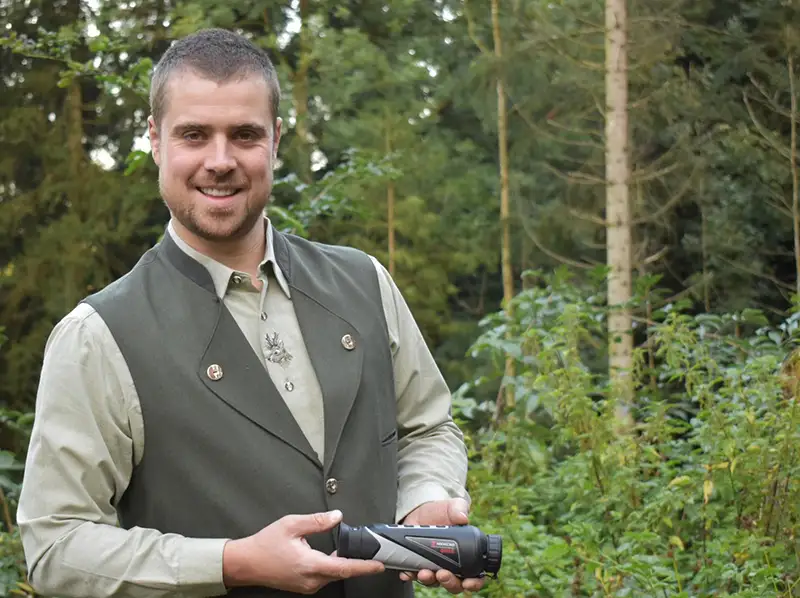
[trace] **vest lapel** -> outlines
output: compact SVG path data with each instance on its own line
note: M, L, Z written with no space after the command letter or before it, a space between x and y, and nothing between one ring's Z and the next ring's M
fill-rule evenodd
M361 382L364 346L361 335L347 319L333 307L334 302L327 300L331 289L322 288L317 279L307 275L305 269L295 268L290 247L283 234L274 229L273 240L276 260L286 277L292 292L292 301L309 355L321 388L323 398L325 435L324 472L328 472L333 462L338 444ZM338 301L348 301L339 296Z
M168 261L189 279L204 289L208 293L193 293L188 297L187 311L191 313L196 326L207 327L207 342L201 354L197 373L207 388L228 405L266 431L282 440L302 453L319 466L319 460L293 416L275 387L266 369L261 363L231 314L222 301L217 298L212 280L206 269L180 249L167 232L162 243L164 254Z

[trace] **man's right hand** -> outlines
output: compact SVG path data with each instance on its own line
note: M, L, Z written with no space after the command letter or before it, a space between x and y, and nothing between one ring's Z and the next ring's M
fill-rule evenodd
M378 561L342 558L335 554L327 555L310 547L304 536L330 530L341 522L343 516L339 510L329 512L304 515L288 515L278 520L251 536L226 542L223 555L223 576L226 587L245 586L263 586L303 594L312 594L332 581L384 572L384 565Z

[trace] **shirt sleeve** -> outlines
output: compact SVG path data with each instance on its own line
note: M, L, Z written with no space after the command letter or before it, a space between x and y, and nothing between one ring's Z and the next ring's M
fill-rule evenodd
M463 434L451 417L451 394L441 373L404 298L388 272L376 258L372 257L378 276L394 361L395 385L397 399L398 445L398 474L399 482L396 521L400 522L414 509L425 502L454 498L470 500L465 488L468 468L467 452L463 440Z
M225 594L222 572L223 539L194 539L143 528L124 530L118 525L115 507L126 488L141 449L141 414L132 379L118 348L102 319L89 305L81 304L57 324L47 341L36 402L35 415L17 516L32 587L42 594L63 598L146 597L172 596L199 597Z

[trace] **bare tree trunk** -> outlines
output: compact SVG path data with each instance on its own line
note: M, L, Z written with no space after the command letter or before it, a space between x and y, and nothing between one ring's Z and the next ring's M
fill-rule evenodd
M509 317L513 316L512 302L514 290L511 253L508 156L507 154L508 144L507 114L502 67L498 65L497 85L498 113L498 136L500 171L501 195L500 217L502 232L502 244L501 263L503 282L504 306ZM502 58L502 40L499 19L499 0L492 0L491 6L495 57L499 63ZM514 362L512 356L507 356L505 366L505 377L510 378L515 375ZM506 385L505 394L505 405L512 408L515 402L513 388ZM497 415L501 414L502 410L500 406L502 395L498 393L498 402Z
M67 145L69 154L70 176L70 188L74 190L70 199L73 209L80 209L81 203L80 199L81 193L80 189L82 180L84 156L83 139L84 134L83 111L83 102L81 86L79 78L74 78L68 89L64 107L66 126Z
M798 173L797 136L797 98L795 89L794 70L794 62L791 52L788 57L788 67L790 94L791 144L790 152L791 158L792 186L792 208L795 262L796 268L796 285L797 293L800 294L800 206Z
M703 287L704 307L707 314L711 309L710 294L710 287L708 266L707 225L707 219L706 208L702 200L699 204L701 213L701 243L702 257Z
M387 187L387 215L388 237L388 248L389 260L388 269L390 274L393 278L395 274L395 265L396 261L395 256L396 247L395 234L395 188L394 181L390 180ZM391 122L387 108L386 119L386 129L385 146L387 157L392 151Z
M523 274L522 284L522 290L528 290L531 286L529 277L523 275L527 270L528 270L529 264L530 245L530 241L527 235L523 235L521 242L521 254L520 269Z
M293 101L296 117L295 132L296 130L298 153L298 170L299 178L305 183L310 183L312 178L311 171L311 153L310 130L308 123L308 70L311 57L311 51L310 44L311 34L308 23L309 15L309 0L300 0L299 5L300 20L298 65L293 78Z
M609 372L612 384L616 387L625 405L632 399L632 330L630 309L622 306L631 299L632 275L631 247L632 243L629 197L629 184L630 172L628 148L627 14L625 0L606 0L606 173L607 195L607 263L610 269L608 285L608 302L611 309L608 326L609 338Z
M84 144L83 100L80 79L75 77L67 89L63 110L64 114L66 143L68 152L68 176L67 195L70 210L87 229L92 225L89 224L91 208L84 193L86 174ZM67 259L61 277L61 295L62 308L67 309L80 298L82 287L78 282L85 274L80 260Z

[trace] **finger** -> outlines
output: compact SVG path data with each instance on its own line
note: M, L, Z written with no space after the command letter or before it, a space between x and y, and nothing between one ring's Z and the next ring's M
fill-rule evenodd
M383 572L385 568L384 564L380 561L372 560L352 559L335 556L323 556L319 559L315 559L313 565L313 570L317 573L331 579L346 579L352 577L367 575L372 575Z
M331 529L340 523L342 519L342 512L337 510L326 512L321 512L304 515L291 515L285 516L282 520L290 534L300 536L327 531Z
M399 575L400 579L404 581L413 581L416 579L416 575L410 572L401 572Z
M480 591L484 586L487 580L483 579L473 578L470 578L463 580L462 585L465 591L476 592Z
M420 570L417 574L417 581L427 586L431 586L438 585L438 582L436 576L433 571L427 570Z
M469 503L465 500L461 498L456 498L448 502L448 514L450 522L452 525L467 524L469 520L468 514L469 512Z
M462 584L458 578L450 572L445 570L439 570L436 574L436 579L442 587L451 593L461 593L463 590Z

